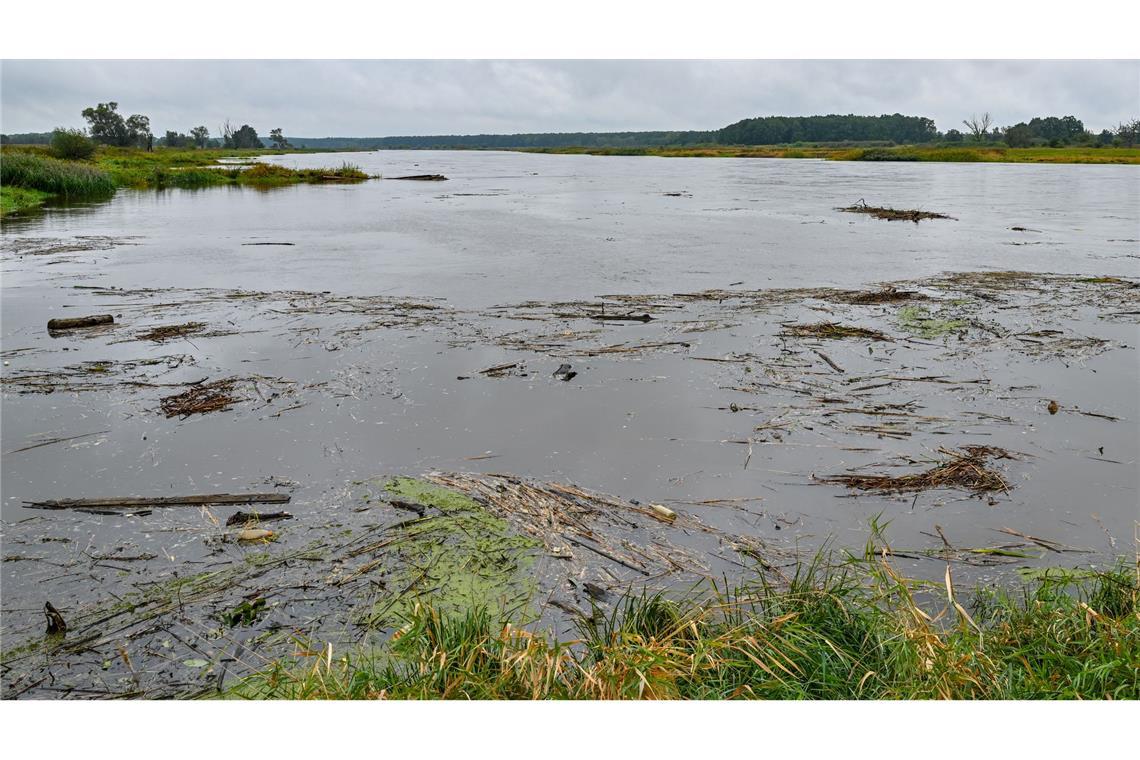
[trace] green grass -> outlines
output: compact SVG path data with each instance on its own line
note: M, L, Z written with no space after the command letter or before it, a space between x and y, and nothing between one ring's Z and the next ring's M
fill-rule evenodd
M67 198L87 198L111 195L115 189L115 183L107 172L82 162L60 160L32 152L5 152L0 157L0 184L38 191Z
M0 188L0 216L5 216L13 213L31 210L42 205L51 195L47 193L37 190L5 185Z
M113 193L116 188L155 189L178 188L200 188L221 185L273 186L300 183L354 182L366 180L370 177L358 167L347 163L335 168L295 169L256 162L257 157L284 153L272 150L228 150L212 149L192 150L159 148L152 151L101 146L91 161L63 161L49 157L46 149L38 146L5 146L1 155L5 166L3 184L38 189L48 193L74 197ZM56 177L85 178L89 186L97 179L98 194L92 188L65 186L51 180ZM223 158L249 159L240 163L222 163ZM10 179L8 165L12 167Z
M1140 698L1140 619L1138 569L1120 565L1110 571L1044 574L1006 589L978 589L971 612L959 604L948 571L946 586L904 579L869 546L866 556L833 565L818 557L778 585L762 579L678 601L661 595L630 595L610 614L581 622L578 640L562 642L518 628L481 608L452 616L417 606L391 641L380 648L334 657L329 649L308 647L321 655L307 664L281 662L243 681L229 696L284 699L658 699L1135 699Z

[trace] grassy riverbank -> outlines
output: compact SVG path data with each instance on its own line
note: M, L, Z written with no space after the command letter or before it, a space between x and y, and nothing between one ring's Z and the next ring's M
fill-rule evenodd
M102 146L91 160L62 160L52 157L47 149L39 146L5 146L0 157L0 179L4 192L3 214L33 209L54 197L73 199L109 197L118 188L153 189L180 188L197 188L229 184L261 186L273 186L300 183L353 182L366 180L370 177L358 167L347 163L335 168L295 169L255 161L260 156L282 154L286 151L262 150L199 150L157 149L153 151Z
M40 206L52 195L41 191L5 185L0 188L0 216L30 210Z
M606 148L577 148L523 149L527 152L562 154L681 157L772 158L808 158L843 161L893 161L1105 164L1140 164L1140 148L1109 147L1097 148L1089 147L1035 148L915 146L860 148L817 146L701 146L693 147Z
M1061 569L1032 573L1022 586L979 589L968 612L957 599L948 569L945 586L906 579L870 547L866 557L834 567L818 561L800 568L788 582L777 585L762 580L688 601L672 601L662 596L630 596L608 617L582 620L579 640L565 644L497 620L483 608L452 616L418 607L391 643L378 650L344 655L319 647L243 681L231 697L289 699L658 699L1140 699L1140 615L1137 568L1121 565L1108 572Z

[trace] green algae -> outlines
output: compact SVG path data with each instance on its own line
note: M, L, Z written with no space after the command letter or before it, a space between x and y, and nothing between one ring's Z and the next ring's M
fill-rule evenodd
M936 316L924 308L916 306L907 306L900 308L898 314L898 325L905 331L926 338L936 338L964 329L968 326L968 321L960 319L947 319Z
M397 538L385 549L380 574L384 590L357 611L354 621L367 627L381 628L399 625L413 614L417 606L429 606L445 615L463 615L480 608L502 616L530 615L529 603L538 587L531 571L541 544L515 532L507 521L491 514L484 506L465 494L418 479L401 477L388 480L383 486L390 496L437 511L403 525Z

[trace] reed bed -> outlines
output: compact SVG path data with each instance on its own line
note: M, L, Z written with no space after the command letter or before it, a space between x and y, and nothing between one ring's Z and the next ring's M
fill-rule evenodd
M0 184L33 190L69 198L99 197L113 194L116 183L108 173L92 166L74 161L65 161L34 153L5 151L0 159Z

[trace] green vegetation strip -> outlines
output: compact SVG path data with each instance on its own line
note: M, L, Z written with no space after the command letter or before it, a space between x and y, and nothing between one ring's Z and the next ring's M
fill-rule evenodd
M629 595L611 614L580 621L578 641L562 642L515 627L483 606L452 615L426 606L414 608L399 634L381 647L300 667L281 661L238 685L232 695L245 698L546 699L802 699L1140 699L1140 614L1137 569L1121 565L1108 572L1074 571L1035 574L1012 591L980 590L969 613L955 597L948 569L945 586L904 579L869 547L866 557L831 567L817 558L779 588L760 580L698 600L674 601L660 595ZM930 612L920 609L919 596L936 601Z
M149 151L138 149L101 146L90 160L63 160L51 156L45 147L5 147L0 158L0 184L4 185L4 214L32 208L55 196L67 199L108 198L118 188L154 189L177 188L197 188L222 185L276 186L300 183L326 183L359 182L370 178L358 167L347 162L336 168L296 169L253 161L256 157L274 152L262 150L194 150L160 149ZM250 158L246 163L221 163L222 158ZM39 196L29 195L34 190Z

